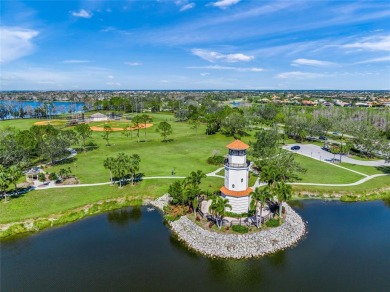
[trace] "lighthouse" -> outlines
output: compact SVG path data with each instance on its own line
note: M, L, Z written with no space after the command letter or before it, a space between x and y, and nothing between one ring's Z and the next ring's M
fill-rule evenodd
M232 209L228 211L238 214L249 212L250 194L252 190L248 185L249 163L246 158L246 151L249 147L248 145L239 140L236 140L226 146L229 150L228 157L224 160L225 170L225 181L224 186L220 188L221 194L222 197L228 199Z

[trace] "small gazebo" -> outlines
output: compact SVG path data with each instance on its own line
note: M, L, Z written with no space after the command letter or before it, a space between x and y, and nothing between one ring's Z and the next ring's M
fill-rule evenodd
M40 168L39 167L36 167L32 168L26 172L26 181L29 182L34 182L34 181L39 179Z

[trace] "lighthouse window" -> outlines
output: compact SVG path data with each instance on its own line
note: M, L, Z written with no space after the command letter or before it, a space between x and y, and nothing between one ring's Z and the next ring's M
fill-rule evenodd
M236 187L234 186L236 185L232 184L232 188Z
M243 178L241 178L241 182L243 182Z

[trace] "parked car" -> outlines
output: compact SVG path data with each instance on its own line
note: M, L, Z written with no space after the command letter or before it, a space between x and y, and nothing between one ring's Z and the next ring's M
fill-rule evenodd
M300 146L296 145L294 146L293 147L292 145L291 150L300 150Z
M326 140L329 139L325 136L319 136L319 139L322 140Z
M339 132L335 131L337 132L333 132L334 135L339 135Z

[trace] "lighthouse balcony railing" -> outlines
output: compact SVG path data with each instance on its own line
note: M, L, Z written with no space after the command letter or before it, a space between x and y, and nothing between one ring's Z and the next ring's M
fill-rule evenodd
M224 164L225 166L235 168L245 168L249 167L250 161L246 161L246 163L229 163L229 160L227 159L225 159Z

